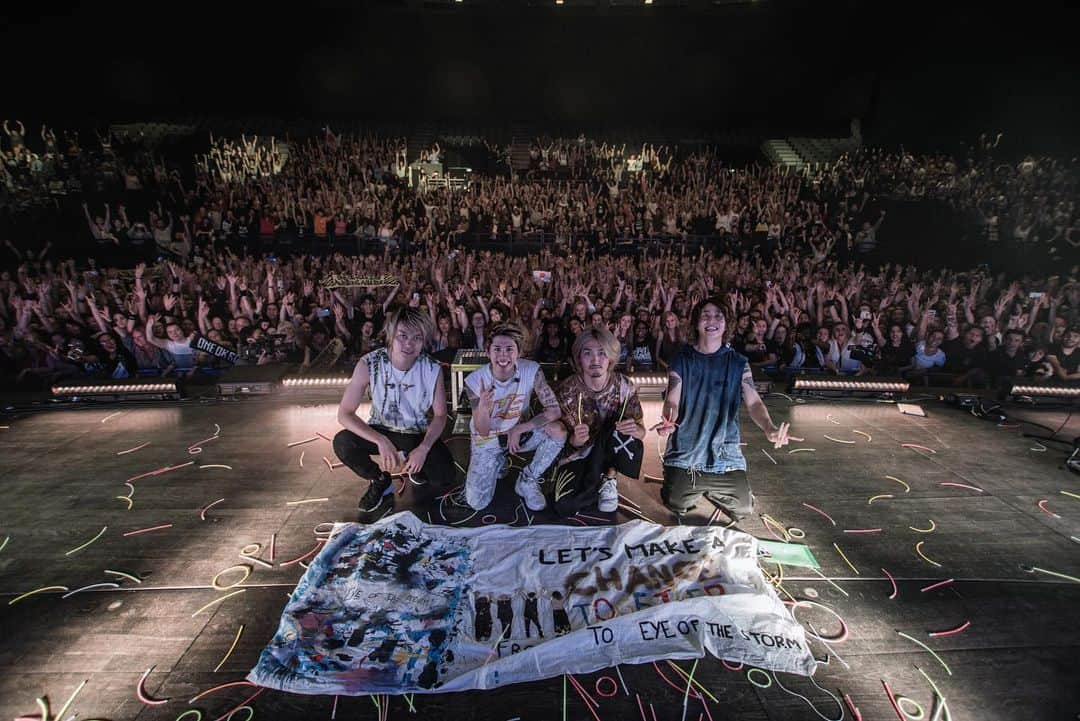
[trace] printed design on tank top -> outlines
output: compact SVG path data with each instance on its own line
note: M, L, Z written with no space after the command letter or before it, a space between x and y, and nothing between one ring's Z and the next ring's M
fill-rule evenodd
M521 416L525 401L525 397L520 394L511 392L509 395L496 401L493 417L507 421L516 419Z

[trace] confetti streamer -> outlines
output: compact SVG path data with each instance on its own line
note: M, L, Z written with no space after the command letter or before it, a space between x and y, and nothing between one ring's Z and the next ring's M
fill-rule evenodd
M971 626L971 621L966 621L962 624L954 628L943 631L931 632L927 635L931 637L944 637L954 635L962 632Z
M837 525L836 521L824 511L816 507L804 502L802 505L807 508L811 510L816 512L824 517L831 522L833 526Z
M859 571L851 562L836 543L834 542L834 547L841 557L845 562L852 570L856 575L862 575Z
M983 489L972 485L960 483L952 482L942 482L938 485L945 487L955 487L962 488L974 491L981 493L986 493Z
M870 505L877 499L894 498L893 494L880 494L871 497L868 499L867 504Z
M153 665L145 671L138 683L136 689L136 694L139 701L146 705L153 706L158 706L167 704L170 700L169 698L157 699L150 697L146 694L145 687L145 682L156 665Z
M244 593L247 589L242 588L218 598L205 605L193 613L191 617L193 618L212 607L234 596Z
M167 524L130 531L123 534L124 537L132 536L164 529L172 528L174 524Z
M778 465L776 460L764 449L761 449L764 454L774 465Z
M222 469L233 470L232 466L224 464L206 464L204 465L200 465L199 468L200 470L205 469Z
M66 715L68 711L73 704L76 698L87 684L89 680L83 680L71 695L55 716L56 721L66 721L67 717ZM42 721L46 721L43 716Z
M100 538L107 530L108 526L104 526L95 536L85 543L66 552L64 556L70 556L86 548Z
M941 564L933 560L924 554L922 550L922 546L926 541L920 541L915 545L915 549L918 555L926 561L932 565L936 567L941 567Z
M138 446L121 451L116 453L117 456L123 455L135 452L144 448L145 448L151 444L150 442L146 442Z
M831 436L827 434L824 434L824 438L833 442L841 444L848 444L853 445L857 442L850 440L845 440L836 438Z
M954 583L954 579L950 578L927 586L919 590L924 593L937 588Z
M933 449L918 444L908 443L903 443L900 447L916 450L922 450L928 452L932 454L938 453Z
M290 501L285 503L286 506L293 506L311 503L327 502L330 499L327 497L319 497L321 498L300 499L302 500Z
M1037 502L1037 506L1040 510L1054 518L1060 519L1062 517L1060 515L1049 510L1045 505L1048 501L1048 499L1043 499Z
M797 448L789 451L788 453L789 455L797 453L806 452L816 452L816 448Z
M202 508L200 512L200 519L205 522L206 519L206 512L212 507L226 500L225 498L221 498L213 502Z
M909 493L911 489L909 485L904 481L900 479L886 474L885 478L896 482L900 484L904 487L905 493Z
M872 437L870 434L860 430L853 429L853 433L861 435L866 437L868 443L872 441Z
M46 586L21 594L8 602L9 607L25 599L38 594L55 591L62 592L66 592L70 589L65 586Z
M138 584L142 584L142 579L135 575L131 574L121 571L117 571L106 569L105 568L104 573L107 574L112 575L130 580Z
M892 588L892 592L888 598L894 601L898 594L898 587L894 578L886 569L882 568L880 570L884 573L889 580L891 584Z
M313 436L304 440L296 441L287 444L287 448L289 448L318 440L318 436Z
M948 666L933 650L917 639L905 633L897 631L898 635L918 645L930 654L946 671L951 676L952 674L951 670Z
M234 650L238 643L244 630L244 624L241 624L239 628L232 644L224 656L214 669L216 673L223 666ZM336 708L336 701L335 706Z
M936 524L933 519L928 519L930 522L930 528L926 529L922 529L909 526L910 530L920 533L929 533L933 532L936 528Z
M255 686L255 684L245 680L224 683L206 690L198 694L189 700L189 705L191 705L205 697L224 689L241 686Z
M100 588L119 588L119 584L112 582L105 582L103 583L98 583L89 585L70 591L62 596L61 599L65 599L69 597L84 591Z
M1080 578L1078 578L1061 573L1040 568L1041 567L1032 567L1031 571L1037 572L1078 583L1080 583Z

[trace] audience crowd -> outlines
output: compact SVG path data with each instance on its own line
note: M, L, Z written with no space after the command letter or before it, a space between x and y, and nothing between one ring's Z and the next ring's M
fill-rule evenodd
M3 184L16 203L54 202L60 191L80 196L86 230L79 254L60 253L60 242L32 248L8 238L0 283L0 379L28 389L71 378L214 374L229 363L191 347L197 334L233 351L249 363L286 362L310 367L325 350L343 366L382 344L383 316L396 303L423 308L437 324L432 354L447 362L458 348L484 348L486 329L499 321L516 320L532 331L532 358L564 365L575 335L590 325L605 325L618 337L624 369L664 371L687 336L690 309L697 300L718 293L727 300L729 342L763 375L802 373L902 376L937 385L988 386L1020 378L1080 380L1080 285L1077 281L1076 167L1050 158L1029 158L1014 166L994 160L994 142L983 139L968 159L863 150L806 173L768 166L730 167L710 148L614 147L582 138L535 142L529 172L481 172L464 188L410 188L405 140L325 131L306 140L212 138L209 151L179 166L144 147L99 134L94 151L82 150L76 135L66 134L63 150L52 131L42 128L40 153L28 148L26 129L18 122L4 122ZM1055 277L1014 277L973 263L967 271L895 265L878 250L877 232L888 219L879 198L937 199L982 219L989 242L1018 243L1051 252L1063 260ZM534 254L474 250L477 237L488 247L541 235L547 242ZM438 144L422 152L424 163L441 162Z

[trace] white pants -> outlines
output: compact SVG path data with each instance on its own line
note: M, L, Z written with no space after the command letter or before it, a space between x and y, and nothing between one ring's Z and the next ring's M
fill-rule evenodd
M474 437L471 442L470 460L465 485L465 497L469 506L475 510L482 510L489 505L494 495L497 482L508 464L508 451L501 446L497 438L484 439L478 444ZM521 471L520 481L524 483L534 483L548 469L563 447L565 440L553 438L542 428L533 431L530 437L520 447L521 452L535 451L532 461Z

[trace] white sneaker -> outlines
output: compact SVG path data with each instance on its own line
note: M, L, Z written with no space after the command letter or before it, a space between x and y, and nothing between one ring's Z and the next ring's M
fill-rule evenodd
M534 481L531 482L523 480L520 475L515 484L514 491L523 498L528 509L535 512L544 510L546 507L546 500L541 490L538 482Z
M599 492L598 511L606 513L617 511L619 498L617 490L617 477L606 477L602 483Z

